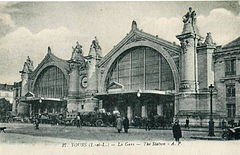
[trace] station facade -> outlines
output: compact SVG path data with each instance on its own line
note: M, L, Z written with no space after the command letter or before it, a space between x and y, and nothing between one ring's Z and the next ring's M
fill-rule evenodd
M188 116L192 125L201 126L207 125L210 117L210 102L209 85L214 85L213 96L213 118L216 123L220 123L223 119L240 119L240 102L238 92L240 90L239 81L239 77L240 71L239 67L240 38L222 47L215 44L209 32L204 39L199 33L196 18L196 13L190 8L186 15L183 16L183 31L176 36L180 40L180 45L165 40L144 32L138 28L136 21L133 21L130 32L106 55L102 58L102 51L97 38L93 39L88 56L83 56L82 47L79 43L73 48L72 54L70 60L64 60L55 56L49 46L46 56L36 68L33 67L33 63L29 57L24 64L21 74L21 94L14 103L15 111L32 115L38 113L89 112L104 109L108 112L119 111L122 116L127 116L131 121L135 116L142 117L149 117L157 115L164 117L170 122L177 118L183 124Z

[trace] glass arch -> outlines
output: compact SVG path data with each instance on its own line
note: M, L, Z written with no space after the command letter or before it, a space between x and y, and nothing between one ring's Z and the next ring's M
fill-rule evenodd
M174 90L175 86L174 85L174 80L172 71L168 63L164 57L157 51L149 47L143 46L138 47L130 48L119 56L114 62L110 69L108 73L106 84L106 88L108 89L112 82L116 82L122 84L125 90L136 90L140 89L145 90L159 90L163 91L170 90Z
M57 98L61 98L66 97L68 93L67 80L65 76L61 70L58 67L54 66L48 66L50 67L46 67L38 76L34 86L34 92L36 96L40 97Z

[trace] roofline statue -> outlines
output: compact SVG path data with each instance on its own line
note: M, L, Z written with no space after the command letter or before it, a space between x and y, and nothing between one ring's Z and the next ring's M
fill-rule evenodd
M182 17L184 25L184 26L182 34L191 32L192 33L199 34L199 30L198 30L196 22L197 22L196 13L193 9L192 11L192 7L189 7L189 11Z
M77 40L76 45L75 47L72 47L73 51L72 53L71 60L76 62L80 62L84 61L84 59L82 49L82 44L81 46Z

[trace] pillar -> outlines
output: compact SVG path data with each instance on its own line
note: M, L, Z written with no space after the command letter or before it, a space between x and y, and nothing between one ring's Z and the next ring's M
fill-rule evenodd
M67 108L69 112L76 112L77 110L77 106L78 102L77 99L79 96L79 70L80 64L79 64L76 62L70 62L70 67L69 82L68 99Z
M72 63L71 66L70 78L69 83L69 97L75 98L76 97L79 95L79 71L78 66L79 68L78 64L74 63Z
M190 7L188 12L187 13L183 18L184 25L183 30L181 34L176 36L180 41L181 45L180 60L181 58L180 66L181 80L180 87L180 91L183 92L197 92L198 90L198 81L197 62L197 58L196 49L198 41L203 38L199 35L199 33L198 28L196 22L196 12L191 10L193 9ZM190 18L189 16L190 13Z
M127 116L130 122L131 122L133 115L132 108L133 107L129 106L127 108Z
M198 69L199 89L201 91L208 91L208 88L210 84L214 84L214 78L213 61L213 54L216 48L215 42L214 44L210 31L206 37L205 42L201 44L197 47L197 51Z
M32 104L29 104L29 111L30 117L31 117L33 113L32 110Z
M147 110L145 105L143 105L142 108L142 118L147 117Z
M163 116L163 104L158 104L157 107L157 114L161 116Z

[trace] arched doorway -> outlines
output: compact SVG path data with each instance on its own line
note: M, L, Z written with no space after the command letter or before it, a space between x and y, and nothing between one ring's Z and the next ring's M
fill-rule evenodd
M173 118L174 112L174 95L167 94L167 92L172 92L178 89L177 83L178 85L178 75L176 75L176 67L173 60L168 53L156 50L158 46L154 44L150 43L150 45L155 45L153 49L151 46L144 46L141 44L138 46L133 46L119 53L112 59L110 64L107 68L107 70L104 82L105 82L105 88L106 92L99 96L101 96L103 100L103 106L106 110L111 112L111 109L118 107L119 111L125 110L122 115L126 115L131 119L136 116L143 117L148 117L151 115L161 115L169 118L169 120ZM121 85L121 89L114 89L118 86L113 86L113 82L114 83ZM141 97L136 96L138 91L141 91ZM159 50L163 50L161 47Z

